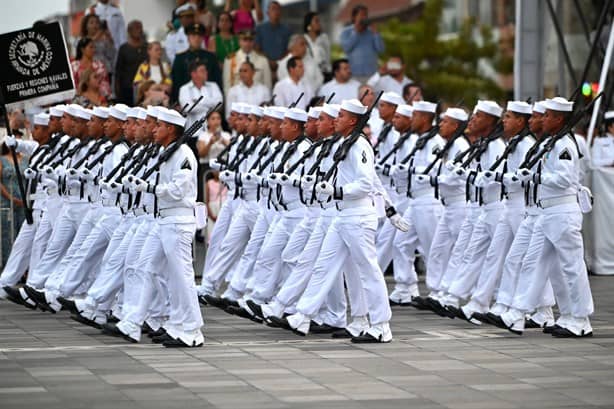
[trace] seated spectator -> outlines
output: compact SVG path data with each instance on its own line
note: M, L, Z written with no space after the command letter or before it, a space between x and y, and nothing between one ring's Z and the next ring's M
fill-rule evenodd
M269 88L268 88L262 84L254 82L255 70L254 66L250 61L246 61L241 64L239 71L240 82L229 89L226 95L225 107L226 105L226 117L228 118L230 114L230 109L233 102L242 102L258 106L269 101L271 96Z
M90 68L81 73L76 96L73 99L73 103L89 108L95 106L107 106L107 99L102 95L100 89L101 79L99 78L97 73Z
M404 86L413 82L404 74L405 66L401 57L390 57L380 72L376 72L367 82L369 85L373 86L376 92L384 91L385 92L393 92L399 95L403 95Z
M268 17L268 21L260 24L256 28L256 49L260 51L266 56L269 61L271 71L275 72L277 69L277 61L281 59L285 55L288 43L292 33L289 27L281 22L281 5L276 1L270 1L267 12Z
M374 24L369 25L367 7L363 5L357 5L352 10L352 23L341 32L340 43L350 63L351 69L356 79L360 82L364 82L377 71L377 63L378 55L384 51L384 43Z
M263 84L270 89L272 85L271 73L267 59L265 57L254 50L254 37L252 32L248 31L244 31L239 34L239 44L240 48L234 53L229 55L224 62L223 74L224 80L224 92L227 94L232 86L238 84L240 79L239 70L243 62L250 61L255 68L254 82Z
M592 149L593 166L599 167L614 166L614 111L607 111L604 115L604 123L606 131L606 134L594 139Z
M137 89L141 82L151 80L156 84L160 84L165 91L170 94L172 84L170 67L168 63L161 60L162 54L161 42L155 41L148 44L147 49L147 60L139 65L133 81Z
M136 105L143 107L147 107L148 105L169 107L170 98L162 84L157 84L151 80L147 80L141 82L137 89L137 101Z
M304 110L314 95L314 88L303 78L304 74L304 66L301 58L297 57L291 57L286 64L289 75L284 79L277 82L273 90L275 105L286 107L295 102L302 92L303 96L296 106Z
M331 48L330 41L327 34L322 32L319 14L314 12L310 12L305 15L303 29L304 27L304 36L307 43L307 55L314 60L325 78L330 78L331 68Z
M212 108L220 102L223 102L223 96L216 82L208 81L208 75L207 68L204 62L197 60L190 65L190 71L191 81L181 87L179 91L179 103L182 108L187 104L189 108L202 96L204 96L200 101L191 111L186 118L186 129L197 120L201 118Z
M90 14L83 17L81 21L81 38L89 38L93 41L96 50L95 52L94 59L99 60L103 62L108 73L111 75L113 71L113 65L116 55L116 50L110 33L107 28L102 28L100 17L94 14Z
M81 82L81 76L83 72L89 69L95 72L100 80L100 92L102 96L108 99L111 95L111 90L107 71L103 62L94 58L96 50L95 44L92 39L86 37L79 40L77 46L76 59L71 62L71 66L74 78L74 83L78 86Z
M302 59L305 69L304 79L315 89L319 88L323 82L323 75L314 59L309 56L307 52L307 42L304 36L297 34L291 36L288 46L289 54L278 62L277 76L278 80L288 77L287 62L291 57L297 57Z
M403 87L403 93L401 94L403 98L407 104L411 104L416 101L423 101L423 96L422 87L416 83L412 82L407 84Z
M210 161L216 158L219 154L230 142L231 137L229 133L224 131L221 126L222 119L220 113L216 111L211 114L207 120L206 126L206 130L203 130L198 137L197 146L198 155L203 161L207 165Z
M263 14L261 9L259 0L238 0L238 9L232 9L232 0L226 0L224 11L231 13L233 20L233 31L236 33L247 30L252 31L258 22L262 21L263 17Z
M352 78L352 74L348 59L340 59L333 62L333 72L334 78L330 81L324 84L317 93L322 96L327 100L332 93L335 94L330 103L340 104L344 100L355 98L359 98L358 91L360 83Z
M239 49L239 41L237 36L232 32L232 18L229 12L223 12L218 15L217 29L217 33L211 37L208 43L208 50L216 55L221 67L223 67L224 61L227 57Z
M147 57L147 44L145 40L142 23L137 20L132 20L128 25L128 40L119 49L116 63L115 76L115 93L117 101L132 107L134 100L134 94L133 81L139 66Z

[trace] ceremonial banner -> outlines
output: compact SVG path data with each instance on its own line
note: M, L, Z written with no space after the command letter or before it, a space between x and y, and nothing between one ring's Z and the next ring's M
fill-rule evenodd
M25 107L29 105L47 105L70 99L74 96L75 90L67 49L61 26L57 21L32 28L7 33L0 35L0 57L3 62L2 76L0 74L0 90L3 102L9 110Z

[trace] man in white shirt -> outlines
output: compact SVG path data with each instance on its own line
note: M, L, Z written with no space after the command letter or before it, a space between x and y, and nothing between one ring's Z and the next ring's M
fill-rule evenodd
M344 58L333 61L333 72L334 78L330 81L324 84L319 90L318 95L321 95L327 98L333 93L335 94L330 103L340 104L344 100L359 98L358 91L360 83L352 78L351 68L347 59Z
M301 57L291 57L286 64L289 76L284 79L277 82L273 90L273 95L275 95L275 105L287 107L295 101L301 93L305 93L296 106L298 108L305 109L314 95L314 90L311 84L306 81L304 77L304 66Z
M324 80L323 76L315 59L310 56L307 52L307 43L304 37L299 34L295 34L290 37L288 48L289 53L285 57L278 61L277 77L280 81L288 76L287 62L293 57L297 57L302 58L305 72L304 76L305 80L312 86L314 90L321 86Z
M372 85L377 92L381 91L388 92L394 92L402 96L405 85L412 83L410 79L404 75L405 65L401 57L390 57L386 64L383 75L377 72L367 81L367 84Z
M187 27L192 25L196 22L194 18L195 12L195 7L190 3L186 3L176 9L176 13L179 18L181 25L177 30L168 33L165 42L165 47L166 53L171 65L173 64L174 59L177 54L188 50L189 44L185 29Z
M244 61L241 65L239 71L240 82L229 89L226 94L226 117L229 117L232 103L235 102L243 102L255 106L259 106L264 102L269 101L271 96L270 89L264 85L253 80L256 72L254 64L250 61Z
M594 138L592 150L593 166L599 167L614 166L614 111L607 111L604 115L606 134L598 138Z
M254 50L254 34L250 31L246 30L239 33L239 50L231 54L225 59L223 69L223 76L224 92L227 95L231 87L238 84L241 81L240 76L240 68L245 61L251 62L255 70L254 78L254 82L262 84L268 89L271 89L272 85L271 70L267 58L263 55Z
M222 94L218 86L215 82L207 81L208 75L206 66L203 61L196 60L191 64L190 69L191 81L181 87L179 91L179 103L183 108L187 103L190 108L201 96L203 97L200 101L191 111L186 118L186 129L190 127L193 123L206 114L210 109L223 100Z
M118 50L121 45L127 41L127 34L125 21L120 9L107 0L99 0L95 5L88 8L85 13L86 15L93 14L97 15L101 21L105 23L110 33L114 43L115 49Z

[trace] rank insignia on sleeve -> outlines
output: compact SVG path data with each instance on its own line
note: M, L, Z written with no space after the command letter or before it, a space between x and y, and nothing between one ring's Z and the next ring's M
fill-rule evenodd
M182 169L192 170L192 168L190 164L188 159L185 159L182 164L180 168L180 169L184 170Z
M365 164L367 163L367 158L366 153L363 149L362 154L362 163L366 163Z
M564 149L559 155L559 159L562 160L570 160L572 159L570 154L568 150L566 149Z

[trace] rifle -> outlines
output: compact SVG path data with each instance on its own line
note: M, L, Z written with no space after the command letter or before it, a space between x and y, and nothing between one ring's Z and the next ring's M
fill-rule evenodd
M323 159L327 157L330 153L334 144L341 138L340 134L335 135L324 143L314 163L310 169L304 174L310 175L314 173L319 167Z
M380 165L384 165L387 160L394 154L398 151L405 142L405 141L414 133L410 130L403 134L395 144L391 150L379 160L378 164Z
M60 158L48 165L53 168L54 168L60 165L63 161L72 156L77 152L84 147L90 142L90 138L88 138L79 142L79 143L69 150L68 150L61 155L60 154Z
M408 162L415 155L417 151L423 149L428 141L432 138L437 134L439 130L439 126L437 125L432 127L426 135L419 137L416 143L412 149L405 158L404 158L398 163L404 164Z
M473 160L478 160L488 147L489 143L499 138L503 133L503 127L502 122L499 122L490 134L480 140L473 151L468 156L465 160L460 166L464 168L470 165Z
M524 127L518 135L512 138L506 147L503 153L495 161L490 167L489 171L495 171L504 160L513 152L514 152L519 143L527 136L534 136L528 128L529 127Z
M288 175L292 173L304 162L310 157L314 154L317 148L322 145L326 142L324 139L320 139L312 144L296 162L284 172Z
M435 158L425 169L422 173L425 175L429 174L432 169L439 160L443 158L443 157L451 148L457 139L463 136L465 130L468 123L468 121L464 121L463 123L459 124L459 126L455 132L452 136L447 142L442 149L437 152Z
M73 169L77 169L83 165L89 158L89 156L93 154L99 149L101 145L107 142L107 138L100 138L94 143L82 158L73 165L71 166Z

